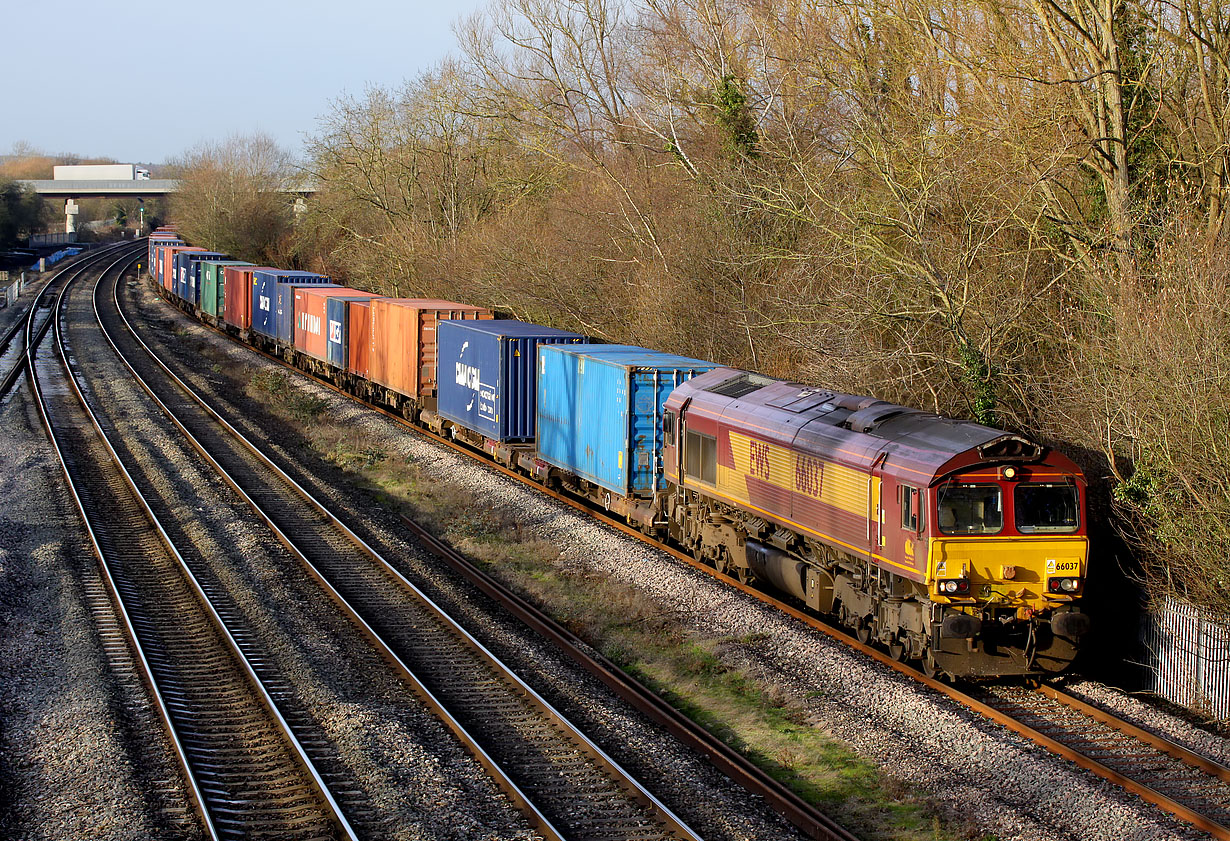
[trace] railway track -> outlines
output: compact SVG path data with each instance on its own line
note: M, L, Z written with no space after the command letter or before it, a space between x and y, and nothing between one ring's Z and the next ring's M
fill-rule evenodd
M724 574L665 543L653 539L587 503L545 487L512 470L495 463L466 446L431 433L382 408L371 406L323 379L294 368L317 383L381 413L410 430L478 461L661 551L699 571L717 579L868 656L1089 771L1138 796L1219 839L1230 841L1230 770L1101 709L1094 708L1050 685L1013 689L1010 698L993 698L972 687L969 691L934 679L876 648L860 643L855 637L795 608L792 604ZM1123 746L1118 760L1107 746L1111 741ZM262 354L267 358L291 367L277 356Z
M97 266L97 261L69 278L58 290L53 311L55 349L42 353L31 318L27 325L26 359L36 403L95 551L114 608L115 622L104 630L114 646L115 629L122 629L133 651L132 662L160 714L165 732L178 758L202 829L210 838L238 838L261 834L329 838L356 838L302 744L296 739L273 700L279 688L267 686L258 676L259 666L244 656L239 638L214 606L140 493L79 387L71 352L65 345L60 316L67 289ZM139 258L140 250L127 250L104 268L100 275L114 277Z
M25 349L32 339L36 344L42 340L50 323L51 307L63 286L109 257L122 245L103 248L86 254L57 270L47 281L23 314L13 322L0 338L0 395L1 399L11 390L26 369Z
M305 489L269 459L160 362L132 330L120 308L114 283L96 288L95 312L102 330L130 372L197 451L240 496L316 580L430 709L453 731L536 828L547 838L699 838L687 824L485 647ZM851 835L813 835L848 840Z

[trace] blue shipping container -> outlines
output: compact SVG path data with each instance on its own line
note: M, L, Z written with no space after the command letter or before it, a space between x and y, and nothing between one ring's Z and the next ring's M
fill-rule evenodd
M712 363L637 347L613 345L539 346L537 425L538 453L547 462L623 496L648 497L664 487L661 457L662 414L665 402L675 387L693 377L719 366Z
M349 356L350 302L355 301L367 302L378 295L364 298L327 298L326 305L327 332L326 337L326 361L331 365L343 371L348 370Z
M183 300L194 305L199 305L199 296L200 284L199 279L200 263L201 259L227 259L228 255L217 252L182 252L175 255L174 259L176 266L176 294Z
M251 310L252 318L252 330L270 338L277 338L277 286L279 282L295 282L309 284L331 283L330 279L324 276L302 271L261 269L253 271ZM291 340L293 344L293 315L291 319ZM293 312L293 294L291 303Z
M582 344L589 340L580 334L513 320L466 321L444 320L436 325L438 414L468 429L500 442L530 441L535 437L537 392L537 347L541 344Z

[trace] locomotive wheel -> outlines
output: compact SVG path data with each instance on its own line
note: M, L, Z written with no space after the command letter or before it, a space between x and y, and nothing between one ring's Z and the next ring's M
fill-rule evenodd
M856 636L859 642L863 644L869 644L872 638L873 630L871 622L865 618L858 620L856 630Z
M906 654L908 647L905 640L900 637L896 637L888 646L888 653L893 659L899 662L904 662L906 659Z
M924 654L921 662L923 673L928 677L934 679L942 679L944 673L940 669L931 651L927 650Z

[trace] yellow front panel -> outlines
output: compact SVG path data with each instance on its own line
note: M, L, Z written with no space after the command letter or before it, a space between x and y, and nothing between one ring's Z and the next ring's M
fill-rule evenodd
M936 538L931 541L929 572L931 579L969 577L971 581L971 594L978 599L994 598L1028 601L1041 598L1045 591L1047 577L1058 575L1084 578L1088 549L1087 537L1046 535L1039 537L966 537ZM1015 577L1008 581L1002 574L1005 566L1016 567Z

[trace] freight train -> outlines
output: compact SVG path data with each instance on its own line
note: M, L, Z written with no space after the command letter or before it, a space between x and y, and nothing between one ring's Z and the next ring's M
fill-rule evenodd
M1069 458L1020 435L897 405L637 347L595 343L575 333L499 318L487 309L434 299L393 299L339 286L320 275L258 267L186 245L173 230L151 234L148 266L161 294L192 315L364 399L468 446L538 482L587 500L740 581L767 584L816 614L835 618L901 660L917 661L927 673L974 679L1055 674L1070 666L1091 623L1081 609L1088 555L1085 478Z

